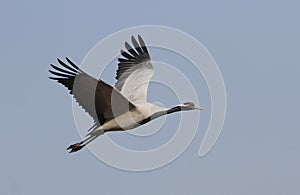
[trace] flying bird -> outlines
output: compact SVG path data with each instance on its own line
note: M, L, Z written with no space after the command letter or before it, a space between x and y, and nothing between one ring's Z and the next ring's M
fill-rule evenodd
M67 149L70 153L78 151L96 138L105 133L111 131L123 131L135 128L161 116L180 111L199 110L203 110L203 108L195 106L193 102L188 102L177 105L171 108L163 108L147 102L147 92L150 81L154 73L153 67L148 50L141 36L138 34L138 40L132 36L131 40L133 47L127 42L125 42L125 50L121 50L121 58L118 58L118 69L116 73L116 84L112 86L103 81L94 78L80 68L67 57L65 62L57 58L59 66L50 64L53 69L48 71L53 75L50 78L65 86L70 92L80 106L93 118L94 122L93 126L89 129L85 139L77 143L70 145Z

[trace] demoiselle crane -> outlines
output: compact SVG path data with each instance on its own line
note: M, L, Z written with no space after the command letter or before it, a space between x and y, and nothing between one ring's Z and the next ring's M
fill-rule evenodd
M77 66L68 58L66 58L67 63L57 59L60 66L50 65L55 70L48 70L54 75L50 79L56 80L67 88L73 96L78 104L93 118L94 123L87 134L85 139L80 142L70 145L67 149L70 153L78 151L99 136L110 131L122 131L135 128L161 116L180 111L197 110L204 110L200 107L195 107L194 103L188 102L181 104L171 108L162 108L147 102L147 92L149 83L154 73L153 67L150 61L150 56L144 41L140 35L138 35L138 42L132 35L131 39L133 47L127 42L125 42L126 51L121 50L122 58L118 58L118 69L116 73L116 82L114 87L101 80L97 80L85 72Z

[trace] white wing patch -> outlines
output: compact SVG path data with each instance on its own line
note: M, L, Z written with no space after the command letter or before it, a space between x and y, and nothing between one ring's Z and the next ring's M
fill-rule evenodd
M147 94L149 83L154 73L153 69L149 67L145 66L140 66L144 68L142 68L134 70L126 79L123 86L121 90L121 93L129 100L133 103L137 105L138 104L145 104L147 100ZM149 63L147 64L151 65L151 67L153 66Z
M143 40L140 35L138 37L139 42L133 37L131 37L132 43L134 48L130 46L126 41L125 44L125 48L128 50L126 51L121 50L121 54L123 58L119 58L118 68L116 77L117 81L115 86L121 93L125 97L133 103L137 105L145 104L147 99L147 94L149 83L154 73L152 65L150 61L150 56Z

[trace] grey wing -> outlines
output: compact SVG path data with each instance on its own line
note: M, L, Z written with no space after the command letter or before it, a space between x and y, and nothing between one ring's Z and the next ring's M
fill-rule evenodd
M119 62L116 77L117 81L115 87L129 100L135 104L142 104L146 103L148 86L151 79L154 73L153 67L150 61L150 56L148 52L147 48L143 40L139 34L138 37L138 42L132 35L131 39L134 47L133 49L126 41L125 44L126 51L121 50L121 55L124 57L118 59Z
M107 84L101 80L97 80L86 73L79 68L70 60L66 58L69 64L69 65L58 59L57 59L61 67L56 66L51 64L51 67L56 71L50 70L48 71L56 76L48 78L55 80L63 85L70 90L70 94L72 94L75 99L80 106L93 118L95 123L92 128L95 128L103 124L107 121L112 119L136 107L129 101L119 92L111 86Z

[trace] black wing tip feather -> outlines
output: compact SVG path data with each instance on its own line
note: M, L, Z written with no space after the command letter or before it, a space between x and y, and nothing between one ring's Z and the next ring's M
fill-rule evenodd
M57 63L58 61L59 65L55 65L51 64L49 65L54 69L52 70L47 70L53 75L48 78L60 82L67 80L73 80L77 74L82 73L81 69L77 66L67 57L66 56L66 61L69 63L67 64L61 60L62 59L57 58Z
M47 77L50 79L55 80L59 79L56 77Z
M137 39L133 36L131 36L131 40L133 47L132 47L126 40L124 44L127 51L122 50L120 51L121 55L125 58L120 58L118 59L121 65L127 62L130 63L134 62L139 63L149 60L150 60L150 56L148 52L147 47L142 37L138 34L138 42ZM122 60L119 60L120 59Z
M118 68L115 79L119 79L122 74L132 67L138 64L140 64L151 60L150 56L145 43L142 37L138 34L137 39L133 36L131 36L131 40L132 44L130 45L126 40L124 44L126 49L127 50L120 50L121 56L121 58L118 58L119 63L118 64Z
M143 49L144 53L146 54L149 59L150 59L150 56L146 45L143 39L140 35L138 35L138 39L142 49Z
M85 73L68 58L66 58L67 63L64 62L58 58L57 57L57 62L60 64L56 65L50 64L50 65L53 69L48 71L52 74L51 75L49 78L49 79L54 80L63 85L69 90L71 95L72 93L74 81L76 76L80 74L84 74Z
M72 61L67 57L66 56L66 61L67 59L68 63L72 65L76 70L81 71L81 69Z

